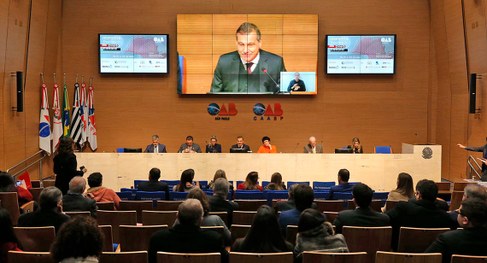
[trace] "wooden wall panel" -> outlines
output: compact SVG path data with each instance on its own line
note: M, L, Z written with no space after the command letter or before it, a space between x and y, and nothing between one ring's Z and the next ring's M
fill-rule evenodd
M5 125L3 119L4 119L6 99L4 90L6 89L6 82L9 75L5 70L6 58L7 49L6 49L8 26L8 14L10 1L0 1L0 118L1 116L0 125L0 149L4 149L4 129ZM0 167L5 167L5 156L4 151L0 151Z

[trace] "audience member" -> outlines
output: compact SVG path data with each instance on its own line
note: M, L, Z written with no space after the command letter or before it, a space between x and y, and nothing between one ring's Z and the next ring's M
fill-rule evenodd
M398 174L397 183L397 187L388 194L387 201L407 201L412 198L414 197L413 179L412 178L408 173L402 172ZM384 206L383 210L386 211L386 207Z
M335 234L332 226L326 219L323 213L315 209L309 208L311 209L305 209L301 214L298 224L298 232L296 240L296 245L294 249L294 252L296 256L296 262L302 262L302 252L307 251L315 251L317 250L327 252L348 252L348 248L344 236L341 234Z
M136 188L140 191L151 191L149 192L158 191L164 191L166 194L166 198L164 199L168 200L169 198L169 188L167 183L159 181L160 177L161 177L161 173L160 169L156 168L152 168L149 172L149 181L145 182L140 182Z
M67 194L63 196L63 207L64 211L89 211L92 217L96 217L96 209L97 211L96 201L91 199L84 196L83 195L86 189L86 180L82 177L76 175L69 183L69 189Z
M329 199L333 201L333 194L336 192L351 192L353 186L348 182L350 177L350 172L346 169L340 169L338 173L338 185L330 187L330 194Z
M223 245L223 240L221 236L214 231L204 230L200 228L204 213L203 208L199 200L195 199L187 199L179 206L177 216L179 223L171 228L158 231L153 234L151 238L148 251L149 255L149 263L157 263L157 251L184 253L197 253L220 252L222 257L222 262L228 262L228 254Z
M432 228L438 228L445 227L452 228L455 226L451 221L447 212L439 208L435 204L438 192L438 188L434 181L423 179L418 182L416 186L416 191L415 193L416 199L411 199L407 202L400 202L392 209L387 212L390 218L393 229L393 249L396 246L399 234L399 230L401 226L411 227Z
M456 254L482 256L487 256L487 238L487 205L485 200L474 198L468 198L462 202L461 206L459 209L457 218L458 224L464 229L449 231L439 235L436 240L425 252L430 253L441 252L443 256L443 262L446 263L450 262L452 254Z
M202 152L200 146L197 144L193 142L193 137L190 135L186 137L186 143L182 144L179 149L178 152L179 153L200 153Z
M33 197L29 190L28 190L23 186L16 186L14 180L14 179L9 173L0 171L0 192L16 192L17 194L19 206L21 206L26 203L33 200Z
M237 189L240 190L258 190L263 191L263 190L262 186L259 185L258 180L259 179L258 172L254 171L251 171L246 177L245 182L242 183L238 185Z
M238 204L235 202L227 200L228 196L229 189L229 185L228 181L224 178L219 178L215 180L213 191L213 196L209 197L209 204L211 212L222 212L220 211L227 212L228 227L232 224L233 220L233 211L238 209Z
M275 207L277 211L281 211L281 212L293 209L297 208L296 207L294 197L294 191L298 184L294 184L290 186L288 190L288 200L286 201L280 201L276 203Z
M287 225L297 225L299 221L299 218L302 212L306 209L311 208L314 200L314 194L313 190L310 186L306 185L297 185L294 190L294 194L295 208L293 209L282 212L279 218L279 226L280 224L282 234L285 235L286 231Z
M285 252L292 251L292 244L286 241L280 233L277 217L275 211L270 207L266 205L262 205L257 211L256 215L255 215L250 229L245 237L236 239L232 247L231 251L239 252L258 253L262 253Z
M78 216L63 226L58 233L54 242L51 247L51 254L55 262L66 263L94 263L99 262L99 259L102 253L102 248L104 236L100 229L98 227L97 223L93 218L84 216Z
M487 202L487 193L486 188L483 187L477 184L468 184L464 189L464 193L462 197L462 201L463 201L470 198L476 198L484 201ZM457 221L458 215L458 210L457 210L449 212L450 216L450 217L453 223L458 227L458 219Z
M228 180L226 176L226 174L224 170L220 169L218 169L215 173L213 178L208 185L208 189L209 188L213 190L214 189L214 185L215 181L219 178L225 178L223 179ZM233 190L233 185L230 185L230 190Z
M0 239L0 262L7 262L8 251L12 250L17 251L22 251L19 247L19 242L14 232L12 223L10 215L6 209L0 207L0 234L1 232Z
M56 175L55 186L59 188L63 194L66 194L69 188L69 183L73 177L78 176L82 176L87 170L84 166L80 167L80 170L77 170L77 162L76 157L73 151L74 143L70 137L64 136L60 139L58 151L57 155L53 158L54 165L53 170Z
M39 209L36 211L31 213L27 213L20 216L18 222L18 226L25 227L35 227L50 226L54 226L57 232L63 224L70 220L70 217L63 213L63 208L62 193L57 187L51 186L43 189L40 194L39 199Z
M173 187L173 191L182 192L188 192L195 187L199 187L199 182L193 182L195 173L193 169L187 169L182 172L180 179L180 183L176 185Z
M87 191L87 197L91 198L97 202L114 202L115 209L119 209L119 204L121 200L114 190L107 188L102 186L103 177L101 173L96 172L89 175L88 180L88 185L91 187Z
M277 148L275 145L271 145L271 141L269 137L268 136L264 136L262 139L262 144L259 148L257 152L258 153L277 153Z
M336 226L336 233L342 233L342 226L352 226L373 227L386 226L390 225L390 221L389 217L385 214L380 213L370 208L371 203L373 195L373 190L368 186L364 184L360 183L353 187L352 193L353 197L353 200L356 205L356 209L352 210L346 210L339 212L337 217L334 221L334 225Z
M265 189L268 190L286 190L286 186L285 185L282 181L282 175L278 172L276 172L272 174L270 183L267 185Z
M231 245L231 234L226 224L219 216L215 215L209 215L210 207L208 198L205 192L199 188L194 188L188 193L187 198L190 199L190 198L199 200L200 201L204 211L203 215L203 219L200 226L224 226L223 234L225 245ZM175 223L178 223L177 219Z
M206 145L205 153L220 153L222 152L222 148L221 144L219 144L218 145L216 136L212 136L210 139L210 143Z

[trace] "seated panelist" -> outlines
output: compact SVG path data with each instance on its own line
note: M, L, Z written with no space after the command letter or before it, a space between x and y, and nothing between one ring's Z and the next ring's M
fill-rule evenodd
M198 144L194 143L193 142L193 137L190 135L186 137L186 143L185 143L181 145L178 151L178 153L200 153L202 152L200 147Z
M220 145L219 143L218 145L216 136L212 136L210 139L210 143L206 145L206 153L221 153L222 151L221 143Z
M244 143L244 139L243 136L238 136L237 139L237 144L232 145L230 149L230 153L250 153L252 152L250 148L247 144Z
M152 138L152 143L147 146L144 152L147 153L166 153L166 147L164 144L160 144L159 141L159 136L157 135L153 135Z
M275 145L271 145L271 141L269 137L268 136L264 136L262 139L262 143L264 143L259 147L258 152L259 153L277 153L277 148Z

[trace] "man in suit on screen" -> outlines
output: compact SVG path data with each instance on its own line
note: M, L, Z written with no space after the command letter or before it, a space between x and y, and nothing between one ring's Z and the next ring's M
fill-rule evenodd
M220 56L219 60L214 72L214 76L211 88L211 93L228 92L253 93L274 93L279 92L280 72L285 70L284 62L281 56L265 51L261 49L261 33L258 27L254 23L245 22L236 30L236 38L237 50Z

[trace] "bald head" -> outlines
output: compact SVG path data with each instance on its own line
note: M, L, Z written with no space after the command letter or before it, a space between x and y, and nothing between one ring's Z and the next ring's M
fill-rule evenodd
M179 222L183 225L191 225L200 226L203 216L203 208L200 201L197 199L188 199L186 200L178 206L178 218Z
M81 194L85 191L86 185L86 181L83 177L79 176L74 176L69 183L69 192L74 193Z
M310 136L312 137L309 137L309 144L312 146L316 146L316 138L314 136Z

